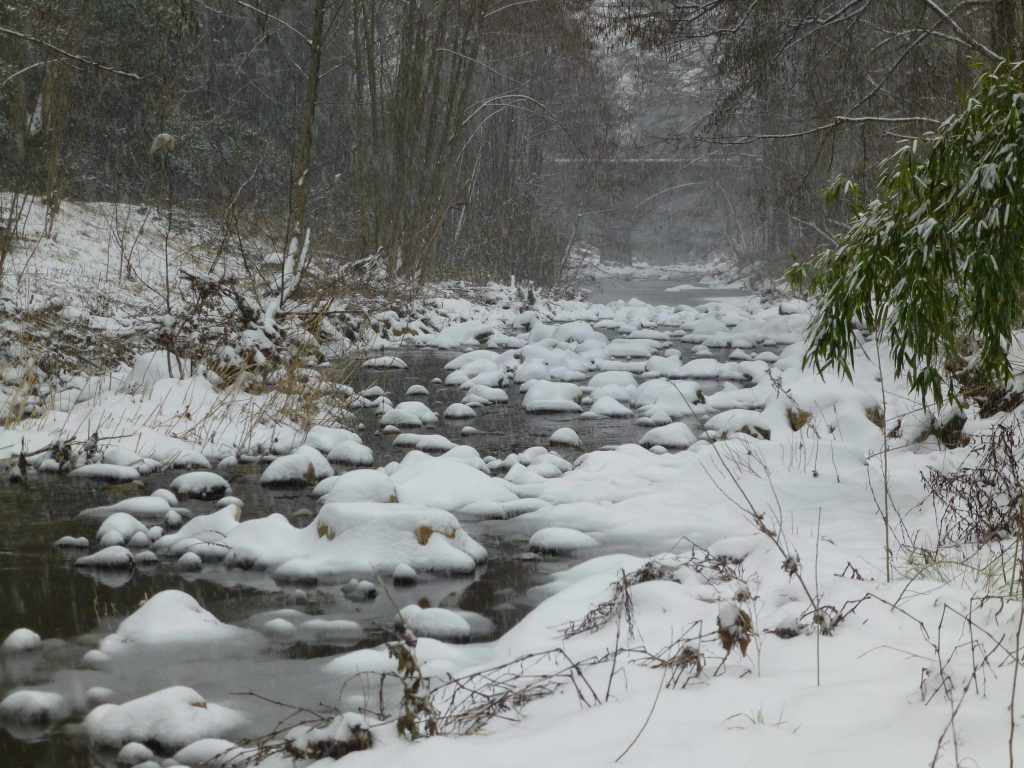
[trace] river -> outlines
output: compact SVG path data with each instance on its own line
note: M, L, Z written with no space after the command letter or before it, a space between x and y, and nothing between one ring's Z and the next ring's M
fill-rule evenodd
M41 653L0 655L0 699L16 687L108 687L122 700L176 683L195 687L213 701L254 690L273 691L275 700L303 704L314 702L351 708L359 703L322 674L323 658L345 650L345 646L296 644L266 647L251 654L217 659L162 659L160 664L126 664L103 670L81 669L81 657L151 594L171 588L188 592L221 620L242 625L264 612L294 609L318 616L356 620L366 631L358 646L373 646L391 637L394 607L388 600L352 601L335 585L300 588L278 585L265 573L209 566L188 575L163 567L115 574L74 569L75 556L51 546L63 534L93 536L98 522L77 520L78 511L167 487L177 472L146 474L138 484L114 485L63 476L32 474L24 485L0 484L0 639L16 627L30 627L46 639ZM489 559L471 578L428 578L410 586L395 587L395 602L456 607L486 616L492 627L475 639L484 640L505 632L543 598L541 586L552 574L576 562L570 557L535 557L527 551L527 538L497 521L465 521L464 528L488 549ZM531 415L522 411L519 392L513 386L508 405L485 408L471 424L481 431L473 436L459 436L464 422L443 420L438 430L454 441L472 445L480 454L500 457L545 443L555 429L570 425L580 436L584 452L636 441L647 430L630 420L581 419L578 415ZM112 757L92 754L82 731L71 723L50 731L0 728L0 766L83 768ZM429 384L444 375L444 364L457 354L411 348L399 352L409 370L360 373L355 387L380 384L397 403L411 384L425 384L432 392L427 401L437 413L463 396L457 388ZM278 512L301 524L316 507L316 500L304 489L267 489L258 483L261 466L251 464L222 473L245 503L246 519ZM666 293L677 281L617 280L596 284L590 299L602 303L635 297L650 303L691 305L738 294L736 290L695 288ZM231 703L247 712L253 735L269 731L280 718L281 708L255 697L235 696ZM364 441L373 449L378 467L401 458L405 451L392 449L389 437L378 432L373 415L364 411ZM185 504L193 514L213 511L214 504L190 500ZM559 452L572 461L581 451L566 449ZM681 345L684 361L690 346Z

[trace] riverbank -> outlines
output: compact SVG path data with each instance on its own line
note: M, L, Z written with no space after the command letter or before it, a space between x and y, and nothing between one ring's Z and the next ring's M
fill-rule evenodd
M886 350L864 337L850 381L802 370L809 306L803 302L667 291L650 290L665 302L567 300L488 285L472 297L421 298L438 323L393 313L361 354L361 365L335 380L330 359L305 358L292 392L314 392L351 420L328 425L271 417L274 393L216 381L219 372L147 349L116 374L77 382L35 418L18 421L1 440L25 482L5 489L13 511L42 516L47 535L83 536L60 554L34 555L96 585L95 604L62 637L17 635L4 652L3 723L20 741L54 745L23 764L116 764L144 764L154 751L157 764L363 765L522 764L691 762L837 765L1006 764L1021 617L1012 540L976 527L987 475L969 470L1017 460L1013 439L997 429L1018 415L924 409L888 367ZM46 479L76 489L56 512L40 489L42 471L68 469L71 455L78 475ZM32 613L17 606L41 597L10 584L8 623ZM111 597L132 583L150 600L140 607ZM503 583L485 578L492 564L509 576ZM287 718L273 739L253 742ZM987 512L999 513L999 488ZM55 433L74 442L53 447Z

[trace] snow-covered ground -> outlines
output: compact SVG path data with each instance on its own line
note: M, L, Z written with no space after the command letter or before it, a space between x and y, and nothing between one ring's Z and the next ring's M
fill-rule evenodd
M888 368L886 351L865 337L851 382L802 370L807 304L750 297L676 306L617 301L605 305L540 297L529 307L513 289L493 284L465 299L451 285L418 302L417 318L386 311L364 327L373 367L398 368L405 347L447 350L446 378L426 389L457 389L464 408L438 414L414 392L354 391L309 369L303 384L341 400L344 424L287 418L283 391L228 387L204 364L148 349L113 371L70 381L31 418L8 424L0 443L9 458L46 447L57 437L77 442L26 456L30 472L68 468L117 481L164 466L183 469L170 490L87 513L100 522L83 569L148 567L186 574L216 567L269 573L279 584L334 586L361 598L435 574L473 572L489 553L465 528L469 521L490 520L493 536L526 540L538 554L574 552L580 562L542 586L545 599L511 631L486 642L465 642L487 634L485 617L436 604L394 606L395 643L310 661L273 654L295 638L360 637L359 619L317 618L292 610L254 617L243 627L226 624L190 596L161 591L91 647L79 669L7 694L0 706L5 723L81 722L93 744L138 765L155 749L169 764L248 759L264 766L539 765L681 762L696 765L1008 765L1014 706L1022 605L1013 595L1014 553L992 544L954 548L945 539L923 478L973 460L969 444L946 449L951 423L978 441L1001 418L923 409ZM647 431L640 440L566 459L572 434L506 457L480 455L468 435L457 444L437 427L507 406L513 388L527 411L638 421ZM301 673L336 692L324 721L286 727L259 752L243 740L256 735L250 709L221 685L145 685L165 660L180 656L248 666L246 687L272 698L275 682ZM181 520L183 499L231 494L217 468L266 457L265 483L292 483L319 499L317 512L302 526L279 515L250 518L232 497L211 513ZM356 425L373 413L395 442L416 448L385 466L364 444ZM3 645L4 657L38 652L40 639L22 631ZM310 688L300 706L318 710L323 688ZM390 673L387 695L378 698L381 675Z

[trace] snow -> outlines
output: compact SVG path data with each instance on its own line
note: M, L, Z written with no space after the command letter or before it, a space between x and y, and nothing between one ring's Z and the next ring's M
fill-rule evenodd
M381 370L390 369L396 369L403 370L408 368L407 364L399 358L394 356L389 357L385 356L371 358L363 362L363 367L369 369L377 369Z
M144 534L148 533L148 527L137 519L133 515L123 511L118 511L110 514L103 520L97 531L97 537L103 537L110 533L119 534L124 541L139 532Z
M327 459L315 448L308 446L300 446L290 455L277 458L265 469L260 478L261 484L274 485L312 483L334 475L333 469Z
M171 490L178 495L192 498L207 499L213 499L221 497L231 492L231 486L220 476L212 472L196 471L177 476L171 483Z
M476 413L473 408L465 404L459 403L453 403L446 408L443 415L445 419L466 419L476 417Z
M464 617L453 611L442 608L424 608L415 604L407 606L401 610L395 621L396 626L408 628L418 637L427 637L449 641L465 641L469 639L471 634L471 628L469 623Z
M330 620L317 618L303 622L298 628L300 638L305 642L315 644L354 645L363 637L363 629L357 622L343 619Z
M560 446L566 446L576 448L581 447L581 441L579 436L573 428L563 427L558 429L550 436L549 441L551 445Z
M165 751L180 749L201 739L226 736L244 724L244 717L235 710L204 700L196 691L184 686L173 686L121 704L101 704L88 714L83 724L91 740L96 744L111 748L120 748L131 741L154 745Z
M352 441L346 441L338 444L333 447L328 454L327 458L332 461L351 466L371 466L374 462L374 457L371 447Z
M111 505L105 506L88 508L79 513L79 517L102 517L121 512L129 514L135 517L156 517L162 519L173 506L166 498L152 495L122 500Z
M92 569L113 570L125 570L134 567L135 560L131 553L123 546L116 545L106 547L92 554L78 558L74 563L76 567Z
M902 540L937 543L935 515L920 478L932 468L954 468L970 458L966 449L941 450L933 440L913 442L937 422L892 374L884 347L880 372L871 337L861 338L852 382L800 369L809 305L743 297L692 307L541 299L525 314L512 294L493 287L489 304L444 297L403 345L463 351L446 365L450 386L428 401L360 403L403 425L395 445L449 452L438 458L413 451L385 469L352 470L316 484L323 508L308 525L298 526L254 494L244 523L234 503L163 536L142 525L148 514L172 523L178 496L123 500L101 512L123 541L142 543L143 528L170 579L172 562L199 561L196 585L254 586L264 600L305 601L314 617L296 612L250 624L260 632L222 623L191 597L155 595L84 659L73 686L99 681L128 697L167 683L150 673L185 648L197 656L251 649L254 681L278 668L345 681L354 672L396 670L384 646L321 659L285 658L285 647L296 642L345 645L391 624L395 609L376 593L373 579L392 577L398 605L429 599L402 611L419 639L415 653L431 684L558 648L563 662L544 657L530 673L551 674L572 658L598 691L598 701L583 707L572 688L523 704L520 723L492 720L481 738L439 737L407 745L389 723L374 728L374 749L346 757L344 766L609 764L640 734L622 764L647 765L684 759L696 765L798 765L915 765L929 762L950 718L946 676L955 683L957 749L948 734L936 764L1004 765L1011 668L998 661L985 670L981 696L968 687L975 658L1002 659L1019 617L1017 601L992 595L1000 577L949 549L939 561L913 549L898 549L894 582L885 583L884 534L878 507L886 482ZM101 451L104 464L142 473L154 463L235 462L313 450L329 461L372 465L373 451L347 428L258 424L251 416L269 401L239 393L246 406L200 427L225 396L197 366L158 370L162 355L146 351L102 382L84 377L60 391L67 410L3 431L0 444L44 448L57 433L83 438L104 418L103 438L127 434ZM229 747L241 720L239 713L181 727L175 745L160 740L186 718L225 714L190 691L147 706L101 704L85 724L117 748L128 741L195 748L198 760ZM546 580L523 599L533 610L502 636L477 644L479 618L456 608L486 553L473 536L570 558L533 558ZM524 411L563 413L525 432L535 443L565 424L590 444L616 443L568 462L543 446L504 448L498 458L492 418L520 417L515 387L522 388ZM631 616L567 638L563 628L614 597L623 577L666 549L653 568L659 576L630 587ZM665 686L672 668L653 666L649 656L685 638L703 657L703 672L688 685ZM715 629L742 630L743 611L750 612L756 634L745 657L736 649L726 658ZM453 397L444 419L476 414L483 433L465 432L474 448L453 445L460 426L437 423L436 414ZM208 662L187 681L217 699L231 691ZM829 637L816 633L812 600L832 611L851 611ZM886 386L886 424L894 426L883 479L883 433L866 412L882 406L881 382ZM799 558L810 599L763 527ZM378 334L368 345L393 366L398 345ZM967 408L965 434L975 435L995 423ZM131 553L119 546L89 556L131 564ZM330 705L362 706L355 684ZM634 415L647 431L597 419ZM212 486L195 485L202 496L229 492L215 474ZM406 388L401 373L385 373L392 395ZM274 580L316 583L317 588L279 590ZM787 411L806 411L807 423L795 433ZM147 673L132 687L132 655ZM311 689L306 707L324 699ZM387 398L379 387L363 398ZM316 768L342 765L326 758Z
M417 580L417 573L412 567L405 563L401 563L396 566L392 572L392 579L394 583L402 585L414 584Z
M442 457L435 458L418 452L414 452L407 455L389 477L397 490L399 502L456 511L472 503L487 502L501 503L515 500L517 496L498 480L467 464Z
M54 546L58 548L89 548L89 540L85 537L75 537L66 535L63 536L54 543Z
M561 527L549 527L538 531L531 536L529 543L529 548L534 551L551 554L561 554L570 553L596 546L598 543L593 537L574 529Z
M379 470L357 469L320 481L313 490L314 495L320 496L322 502L352 502L367 501L383 503L397 500L397 492L393 481L387 474Z
M588 413L597 416L611 418L627 418L633 415L632 411L612 396L605 395L598 398L592 403Z
M82 466L72 470L69 474L74 477L86 478L114 483L128 483L139 479L140 475L139 471L135 468L111 464L96 463Z
M71 708L63 696L55 692L31 690L20 690L9 694L0 702L0 722L24 725L30 724L41 725L55 723L65 719L70 715Z
M226 768L233 765L243 766L249 752L229 740L214 738L203 738L192 743L176 752L173 757L174 762L189 766L203 766L203 768Z
M10 632L0 646L0 650L7 653L20 653L37 650L41 648L42 642L40 636L35 632L27 628L19 628Z
M129 650L153 646L172 648L186 646L201 648L225 643L230 644L251 643L259 637L250 631L222 623L191 596L178 590L165 590L155 594L132 614L121 622L115 633L106 637L98 649L109 656Z
M659 446L672 449L684 449L696 443L696 438L692 430L684 422L676 422L652 429L645 433L641 438L640 443L645 446Z
M153 758L154 754L148 747L138 742L130 742L122 747L117 756L117 763L124 765L133 766Z
M578 412L582 410L579 404L583 394L582 389L574 383L531 380L522 402L524 410L529 413L545 413Z

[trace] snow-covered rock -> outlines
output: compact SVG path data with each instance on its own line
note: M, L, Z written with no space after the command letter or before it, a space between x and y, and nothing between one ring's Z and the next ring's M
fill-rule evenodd
M317 450L309 446L300 446L292 454L277 458L265 469L260 478L260 482L266 485L305 484L312 484L334 474L329 461Z
M103 704L91 711L85 719L84 726L91 740L96 744L111 748L119 748L131 741L154 745L165 751L176 750L204 738L221 737L236 731L246 721L238 711L205 700L193 689L182 686L173 686L121 704Z
M562 527L552 527L539 530L530 537L529 548L533 551L550 554L563 554L570 553L596 546L598 542L590 535L574 529Z
M223 478L215 473L203 471L187 472L175 478L171 484L171 490L180 496L207 500L219 498L231 492L230 484Z
M42 644L40 636L35 632L27 628L18 628L9 633L0 646L0 650L9 653L18 653L38 650Z

